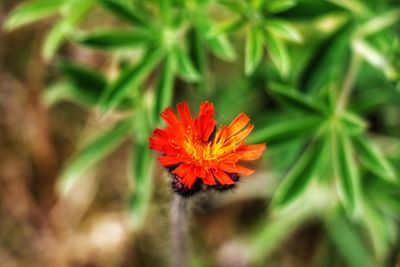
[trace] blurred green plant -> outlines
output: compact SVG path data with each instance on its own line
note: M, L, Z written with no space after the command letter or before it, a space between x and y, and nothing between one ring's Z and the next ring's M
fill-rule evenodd
M270 216L256 228L250 243L249 261L256 262L263 259L291 233L299 223L317 217L322 221L330 242L349 266L386 266L392 247L398 240L400 214L399 177L400 145L393 149L391 144L399 141L400 94L399 35L400 5L397 1L345 0L318 1L314 0L274 0L268 1L212 0L154 0L148 1L102 0L79 1L75 0L37 0L24 3L11 12L4 25L8 31L58 13L58 20L44 40L43 57L49 61L65 39L88 48L105 51L107 55L118 63L112 78L103 72L74 62L58 60L58 68L64 76L47 90L46 99L53 104L62 99L70 99L99 109L101 119L112 113L122 114L121 119L83 147L66 166L59 183L61 191L65 191L89 168L98 162L126 138L132 137L132 173L135 183L135 190L132 194L131 214L139 223L144 218L152 190L152 157L147 147L147 139L151 130L160 123L158 114L176 98L174 94L177 80L193 87L200 98L215 97L216 103L229 110L264 97L264 87L269 97L264 111L256 115L257 127L249 142L268 144L273 170L285 174L272 197ZM105 10L108 15L119 20L120 26L109 29L81 30L78 25L93 8ZM245 70L244 77L230 69L232 81L226 81L221 92L209 90L211 79L221 79L225 74L213 71L214 57ZM383 144L382 140L390 140L389 146ZM265 49L269 57L263 61ZM244 53L236 53L243 47ZM242 85L248 89L238 89Z

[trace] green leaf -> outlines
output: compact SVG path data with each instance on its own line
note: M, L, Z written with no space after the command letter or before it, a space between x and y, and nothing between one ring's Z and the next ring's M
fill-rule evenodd
M44 44L42 48L42 57L43 57L45 61L50 61L59 47L60 47L65 38L65 37L71 29L69 23L63 20L61 21L60 21L50 30L45 39Z
M350 216L358 216L361 214L360 197L360 193L359 191L361 187L357 164L354 157L353 150L347 136L337 133L332 135L332 147L333 169L337 187L338 195L345 209Z
M358 267L362 266L369 267L375 266L373 259L369 250L355 228L350 225L342 216L338 216L330 218L326 224L326 228L328 235L330 239L336 247L339 252L350 266L354 267Z
M66 61L62 61L58 63L58 67L60 70L73 85L73 89L79 93L83 99L92 104L96 103L107 85L107 81L105 77L100 73L96 71L85 66Z
M147 26L149 25L149 22L143 10L139 11L134 10L131 5L125 4L123 2L114 0L97 0L103 7L120 18L121 19L127 22L134 24L134 25Z
M341 114L341 121L343 125L348 132L352 134L358 134L356 135L363 133L367 129L368 125L366 121L355 113L348 111L346 111Z
M272 205L278 208L281 208L289 204L293 201L303 192L304 192L311 180L314 176L319 168L319 164L324 156L325 146L327 142L325 137L320 137L309 145L285 177L275 193L272 201Z
M75 183L78 178L83 175L85 171L98 162L119 145L129 134L132 128L133 122L131 118L129 118L120 122L112 128L101 134L100 136L93 140L77 153L67 165L64 169L58 183L58 188L61 193L67 192Z
M355 136L352 140L354 145L358 152L361 159L365 167L373 173L382 178L390 182L397 182L397 178L396 173L394 169L389 162L378 148L378 147L374 145L371 141L364 137L360 136Z
M285 21L277 19L270 19L269 21L268 19L264 25L268 31L274 35L278 36L287 40L299 43L302 42L302 37L298 30L289 23Z
M290 58L285 44L282 40L276 37L271 35L270 33L266 32L265 34L265 38L264 38L267 45L267 49L269 56L273 63L276 67L279 72L283 77L287 77L289 74L291 66Z
M157 119L159 119L159 115L162 111L165 108L171 104L173 97L173 90L174 76L175 70L174 61L171 55L168 55L162 67L157 86L156 91L156 105L155 109L156 111L155 115Z
M113 30L111 31L107 31L91 33L83 36L78 36L76 39L79 43L93 48L102 49L110 49L131 48L143 46L153 39L150 33L144 30L124 31Z
M6 19L3 26L5 30L11 31L17 28L33 22L37 21L55 14L59 11L65 1L63 0L39 0L33 1L25 2L21 4L14 9Z
M369 12L368 8L361 2L363 1L353 0L327 0L330 2L340 7L348 10L356 14L361 15L367 15Z
M209 37L207 40L208 45L213 54L214 54L224 60L228 61L232 61L236 59L236 53L233 47L226 36L222 34L213 37Z
M73 32L73 28L78 24L89 11L93 4L93 0L89 0L83 1L74 0L69 2L65 8L72 11L67 12L66 16L55 25L46 36L44 44L42 50L42 55L45 60L48 61L52 58L57 50L61 45L66 37Z
M132 219L137 227L143 222L150 202L152 190L152 170L151 166L153 162L153 156L148 148L148 144L139 142L135 144L132 148L132 171L134 182L134 191L131 198L130 203L130 211Z
M266 1L266 10L273 14L283 12L291 8L296 5L297 1L295 0L269 0L271 1Z
M263 41L262 36L258 29L254 28L251 28L246 38L245 53L245 74L248 75L252 74L260 63L263 55Z
M389 11L387 11L382 14L377 15L373 16L373 18L360 26L358 28L355 34L356 35L360 37L363 37L377 33L396 23L400 18L400 10L398 9L389 9Z
M184 79L188 81L197 81L200 79L200 75L193 65L192 61L186 51L182 48L178 48L174 50L174 54L176 58L177 70L178 74Z
M219 35L222 34L228 34L233 32L239 29L245 22L242 18L236 18L232 19L229 19L220 23L216 24L213 24L210 31L207 35L210 37L214 37Z
M298 91L294 89L281 84L275 83L270 83L270 91L280 100L284 103L288 105L288 106L305 113L320 115L324 115L326 112L322 106L314 100L302 94L298 93Z
M103 111L111 110L117 106L120 102L123 99L132 92L137 95L139 85L152 70L161 60L165 54L164 49L152 49L146 52L138 64L133 65L129 66L124 70L121 73L118 78L109 85L105 93L101 98L100 102L100 106L105 108Z
M387 59L384 54L379 51L372 46L364 40L360 39L355 39L352 44L353 50L365 59L365 60L378 69L383 70L389 79L394 79L396 78L398 74L396 72L395 68L391 65L390 60Z
M101 91L107 85L107 81L105 77L100 73L91 68L87 67L83 65L70 62L63 60L58 63L58 67L63 74L69 79L78 87L82 88L93 89L97 91Z
M302 81L300 88L304 88L308 91L312 91L316 92L320 90L320 88L330 83L332 84L336 84L338 80L343 80L344 72L348 63L348 55L350 51L349 47L350 37L353 31L353 26L349 23L347 23L331 34L320 43L317 48L313 49L312 55L305 68L302 74Z
M266 142L270 145L276 145L282 142L290 141L296 138L300 138L311 133L315 131L322 121L320 117L314 116L304 116L292 118L269 125L263 128L256 128L255 132L248 137L248 143L259 143Z

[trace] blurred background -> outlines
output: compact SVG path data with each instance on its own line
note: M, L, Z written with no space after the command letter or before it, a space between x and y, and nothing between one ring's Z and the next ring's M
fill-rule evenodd
M0 267L68 266L107 267L170 266L172 253L169 232L169 211L172 197L171 178L155 159L157 155L148 149L147 139L153 128L163 126L158 114L167 106L174 106L181 101L188 101L194 115L201 101L208 100L214 102L218 124L230 123L240 111L248 114L256 126L247 143L267 143L267 149L262 159L252 163L257 173L241 180L238 187L227 192L203 192L189 199L188 236L189 266L242 267L262 266L359 267L399 266L400 248L400 3L394 0L252 0L84 0L1 0L0 8Z

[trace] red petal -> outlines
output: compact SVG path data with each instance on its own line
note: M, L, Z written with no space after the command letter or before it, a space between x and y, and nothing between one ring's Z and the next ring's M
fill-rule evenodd
M180 117L182 121L185 126L192 126L193 124L193 120L191 116L189 108L187 102L182 102L177 105L177 107Z
M254 173L254 170L249 169L245 167L239 165L233 164L220 163L219 166L220 169L226 172L231 173L235 173L247 176L248 175L250 175Z
M222 185L229 184L234 184L235 182L223 171L221 171L217 169L213 169L213 173L215 177Z
M189 171L182 179L182 183L188 186L189 190L193 185L194 183L197 179L196 175L193 172Z
M188 173L192 171L192 165L188 164L182 164L176 168L173 172L173 173L178 175L179 177L183 177L187 175Z
M182 159L175 156L168 155L166 156L162 156L158 158L158 159L163 166L170 166L178 164L182 162Z
M171 108L172 107L168 107L164 109L164 110L161 114L161 116L164 120L166 122L172 127L178 124L179 122L178 118L177 117Z
M248 128L246 128L237 134L236 133L235 137L238 141L242 141L243 140L250 134L254 127L254 125L251 125L251 124L246 127Z
M255 144L253 145L243 145L239 147L236 151L237 154L241 156L241 160L255 160L259 158L262 154L266 147L266 145L264 144Z
M248 124L250 120L248 116L243 113L240 113L229 126L229 134L230 136L234 135L242 130Z
M214 177L211 171L207 171L209 172L206 172L206 176L203 180L203 183L207 185L216 185L216 182Z

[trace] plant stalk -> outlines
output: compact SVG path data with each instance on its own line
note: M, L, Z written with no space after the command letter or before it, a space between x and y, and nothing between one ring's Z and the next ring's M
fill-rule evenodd
M175 193L171 208L171 234L172 246L173 252L172 267L186 267L187 265L186 236L186 210L187 204L185 199L181 196Z

